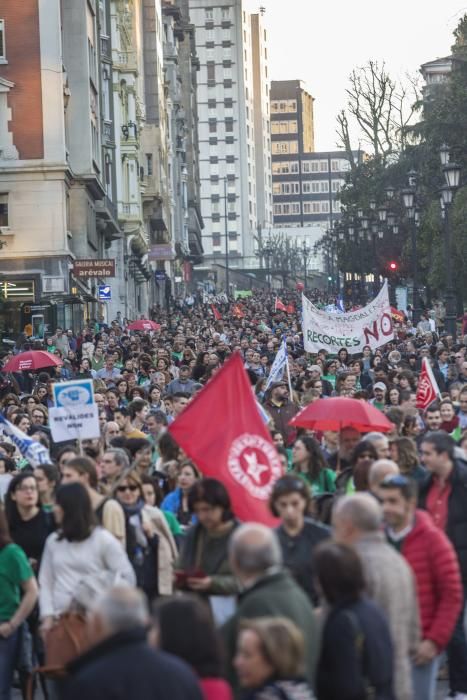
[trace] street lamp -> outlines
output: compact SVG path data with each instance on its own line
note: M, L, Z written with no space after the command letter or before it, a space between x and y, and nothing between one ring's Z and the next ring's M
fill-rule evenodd
M415 171L410 171L408 174L409 187L402 190L401 194L408 219L411 238L412 258L413 299L412 320L414 327L418 324L420 317L418 279L417 246L417 235L415 201L415 191L416 175Z
M304 238L302 246L303 257L304 273L304 288L306 291L307 287L307 262L308 254L310 253L310 249L306 246L306 241Z
M452 236L449 213L455 194L460 182L460 166L450 162L448 157L446 164L444 164L442 169L445 176L446 183L441 190L441 201L444 206L445 258L445 270L446 274L445 289L445 304L446 310L445 325L446 331L456 339L456 299L453 281L452 256ZM446 147L442 146L442 163L446 155L445 151Z
M266 259L266 279L268 286L269 289L271 289L272 284L271 284L270 265L270 256L271 256L273 252L272 248L268 246L264 246L262 249L262 253L263 253Z

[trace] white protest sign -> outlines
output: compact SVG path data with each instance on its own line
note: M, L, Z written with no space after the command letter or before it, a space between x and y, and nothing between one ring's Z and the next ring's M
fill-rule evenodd
M94 401L93 384L91 379L78 380L53 384L53 390L55 406L49 409L50 426L53 440L57 442L76 439L81 440L101 437L98 418L98 406Z
M320 349L324 349L331 353L337 353L340 349L345 348L352 354L362 352L365 346L369 346L373 350L392 340L394 336L387 282L386 281L376 298L366 306L352 312L336 314L321 310L314 306L306 297L302 295L303 319L303 329L304 347L307 352L317 353Z

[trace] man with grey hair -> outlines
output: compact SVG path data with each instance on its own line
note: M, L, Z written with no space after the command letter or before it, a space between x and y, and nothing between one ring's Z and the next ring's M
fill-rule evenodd
M386 542L382 529L382 510L376 499L368 494L360 493L344 497L337 502L333 511L334 538L337 542L353 546L359 553L364 569L367 588L367 592L386 614L390 628L394 651L394 688L396 700L409 700L413 697L410 660L417 651L420 641L420 627L417 596L412 571L402 556Z
M369 490L379 501L380 497L380 485L387 476L399 475L400 471L397 463L389 459L378 459L370 467L368 478Z
M373 446L377 453L378 459L385 459L389 458L390 453L389 440L383 433L379 432L370 432L364 436L365 442L370 442Z
M102 472L102 477L101 482L106 491L111 492L113 488L124 472L128 471L130 467L130 460L127 452L122 448L116 447L112 447L104 451L100 464Z
M90 650L71 662L67 668L67 679L63 695L68 700L122 700L133 698L140 700L202 700L202 694L197 680L191 669L178 659L152 648L147 642L147 628L149 624L149 613L145 596L140 590L128 587L115 587L97 600L92 612L89 624L90 637L93 644Z
M229 664L229 678L236 687L236 678L232 663L235 652L240 623L243 619L270 616L279 616L287 618L296 624L303 633L305 641L306 676L313 682L318 646L318 631L312 606L307 596L283 567L281 550L275 531L263 525L250 523L239 527L231 537L229 559L231 568L240 585L241 590L236 613L224 625L221 630L225 642Z

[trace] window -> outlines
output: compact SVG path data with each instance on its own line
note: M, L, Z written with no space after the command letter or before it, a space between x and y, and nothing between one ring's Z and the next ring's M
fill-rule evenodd
M224 99L224 106L226 109L230 109L233 108L233 99L231 98L228 98Z
M230 7L223 7L221 10L221 19L224 20L229 20L230 18Z
M153 158L152 154L146 154L146 163L147 175L152 177L153 173Z
M332 160L331 163L331 170L332 172L336 172L340 171L340 161L338 160Z
M218 140L217 137L210 137L209 140L209 145L211 145L213 146L218 144Z
M212 8L205 8L205 21L213 21L214 19L214 9Z
M211 82L215 83L215 64L214 62L210 62L208 63L207 64L207 76L208 84L212 83Z
M277 141L272 143L272 154L279 154L298 153L298 141Z
M216 105L217 105L216 99L209 99L208 102L208 108L211 109L216 109Z
M8 227L9 225L8 199L8 194L0 194L0 227Z
M322 160L320 161L319 162L319 168L320 172L328 172L328 161L326 160Z
M341 190L342 185L342 181L338 180L333 180L332 183L332 192L335 193L339 193Z
M209 119L209 133L216 133L217 131L217 120L215 119Z
M225 120L225 130L226 134L228 131L229 133L233 132L233 120L232 118L228 118L226 119Z
M298 126L296 120L288 120L286 121L272 121L271 126L271 133L276 134L280 133L281 134L294 133L298 133Z
M323 202L321 202L321 213L329 213L329 202L325 201Z
M4 20L0 20L0 61L5 62L6 60L6 52L5 31L5 24Z
M221 243L221 238L220 234L216 234L218 233L212 235L212 239L213 247L220 247Z
M292 214L300 214L300 203L298 202L293 202L291 206L292 208Z
M300 183L296 182L283 182L279 183L275 182L273 188L274 194L286 195L295 194L299 194L300 190Z

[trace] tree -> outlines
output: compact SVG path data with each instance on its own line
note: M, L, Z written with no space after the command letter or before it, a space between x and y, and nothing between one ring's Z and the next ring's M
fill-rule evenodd
M370 60L365 66L353 69L349 77L349 86L346 91L348 105L337 114L337 127L338 145L348 153L352 170L358 166L352 153L352 132L357 130L362 144L369 147L373 158L386 164L393 154L400 152L405 146L408 136L408 128L415 114L418 95L417 80L407 78L405 85L392 79L386 69L385 63L380 64L376 61Z

